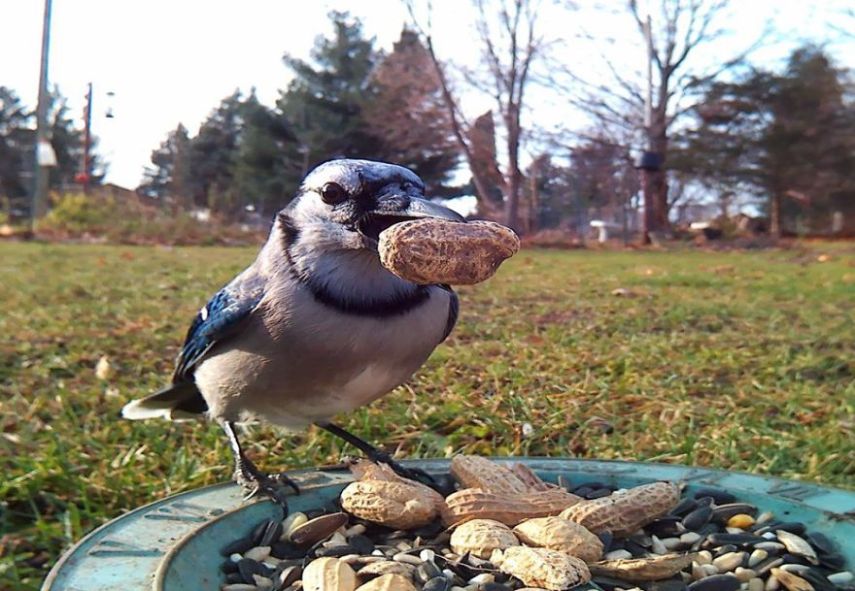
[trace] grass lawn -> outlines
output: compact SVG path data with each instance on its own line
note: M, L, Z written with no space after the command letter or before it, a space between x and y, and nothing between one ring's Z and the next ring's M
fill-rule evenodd
M341 420L342 425L407 457L448 456L454 453L612 458L704 465L855 488L855 247L835 244L829 261L818 261L819 247L751 253L523 251L487 283L459 290L463 306L457 329L409 384L375 404ZM187 489L226 480L232 471L228 447L217 426L203 423L129 422L116 418L123 403L165 385L189 321L207 298L253 258L255 249L83 246L0 243L0 459L3 471L0 487L0 589L36 589L59 553L95 526L141 504ZM332 463L351 450L317 429L289 436L257 426L245 440L253 457L269 468ZM97 378L94 368L102 354L110 357L115 373L107 380ZM633 297L611 295L617 287L629 290Z

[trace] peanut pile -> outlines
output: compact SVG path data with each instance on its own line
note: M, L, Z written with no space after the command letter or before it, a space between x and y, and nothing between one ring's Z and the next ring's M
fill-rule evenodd
M451 460L451 474L463 488L444 498L424 485L403 479L384 466L369 465L357 469L359 480L346 487L341 496L342 509L365 521L406 530L426 526L439 515L444 525L452 529L450 545L455 554L475 556L495 564L501 571L518 579L530 587L559 591L587 582L592 578L587 563L595 563L602 558L603 545L596 533L609 530L629 533L665 514L680 501L679 487L671 483L661 482L640 486L601 499L585 500L557 486L545 483L521 463L508 468L481 457L460 455ZM687 565L681 563L666 578Z
M618 491L606 484L593 482L571 486L559 476L557 485L545 482L523 464L501 464L476 456L456 456L451 463L450 475L458 489L445 497L421 483L402 478L385 465L362 461L350 466L356 480L344 488L336 502L325 507L291 514L283 521L272 519L260 523L250 535L234 541L221 550L226 557L224 591L565 591L589 582L606 591L854 591L853 576L835 545L819 532L808 532L803 523L780 521L722 490L701 488L682 498L679 485L660 481Z

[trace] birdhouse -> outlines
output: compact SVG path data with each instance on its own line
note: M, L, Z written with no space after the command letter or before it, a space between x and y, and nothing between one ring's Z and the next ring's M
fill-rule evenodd
M656 171L661 169L663 161L662 155L660 153L651 151L644 151L636 163L635 167L639 169L651 171Z

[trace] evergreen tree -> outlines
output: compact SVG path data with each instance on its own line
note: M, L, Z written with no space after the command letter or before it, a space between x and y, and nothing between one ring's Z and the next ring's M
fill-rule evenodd
M379 60L379 55L374 48L374 40L364 38L360 21L343 12L331 12L333 35L329 38L319 37L311 54L311 63L287 55L283 58L287 66L293 70L295 77L277 103L282 114L292 125L302 151L303 161L299 167L300 175L319 162L338 157L378 158L382 155L381 141L365 120L364 113L374 94L369 83L371 74ZM295 186L299 179L291 179Z
M32 157L33 133L29 126L33 115L24 107L19 98L13 90L6 87L0 86L0 196L9 199L18 199L24 197L30 192L26 184L25 170L32 170Z
M813 47L804 47L794 52L783 75L756 70L735 83L712 85L699 112L700 125L688 135L683 149L675 163L694 174L723 194L749 192L759 197L770 218L771 230L776 234L797 229L797 219L817 231L828 229L834 210L855 219L855 180L850 172L855 169L855 110L846 95L847 85L845 71L837 70L821 50Z
M24 106L14 91L5 87L0 87L0 196L15 199L25 198L31 191L35 135L33 128L35 121L35 113ZM69 115L67 101L56 88L50 92L47 110L48 137L56 155L57 165L49 170L49 188L54 189L74 186L74 177L81 169L83 158L83 131L75 126L75 122ZM95 152L97 139L92 137L90 150L93 182L99 182L103 175L104 164Z
M234 170L242 125L242 104L240 91L236 90L233 94L222 100L220 104L201 125L198 133L190 143L188 166L189 167L187 188L192 196L193 202L198 206L222 212L234 212L242 205L233 188Z
M163 200L171 199L187 206L192 204L189 193L189 172L190 140L187 129L180 122L175 130L171 131L158 149L152 151L151 158L152 166L146 167L143 181L138 190L151 197Z
M258 211L268 215L280 210L295 193L297 186L288 180L300 174L298 146L290 126L281 114L261 104L253 91L241 106L243 123L234 166L234 190L244 205L251 205Z
M83 170L84 139L84 130L75 126L75 120L70 116L66 97L65 99L56 88L50 93L47 111L47 118L49 129L49 138L57 159L57 166L50 169L50 187L53 189L75 187L75 176ZM103 179L106 166L96 152L97 140L96 136L90 136L90 182L95 185Z

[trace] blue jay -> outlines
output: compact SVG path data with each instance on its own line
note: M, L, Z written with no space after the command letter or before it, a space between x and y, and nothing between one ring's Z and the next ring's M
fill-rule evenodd
M243 453L234 427L237 422L260 420L294 431L314 423L356 446L374 460L385 461L406 477L421 476L389 460L388 456L330 422L332 417L372 402L408 380L452 330L458 314L458 298L448 285L416 285L392 274L381 266L377 249L380 232L400 221L428 217L464 222L460 214L424 199L424 183L409 168L373 161L342 159L323 163L306 176L294 200L277 214L268 239L253 263L211 298L199 311L189 329L169 387L126 405L121 414L128 419L166 418L173 419L204 415L222 424L235 459L235 480L254 493L262 492L287 508L283 486L297 487L284 475L271 476L259 470Z

